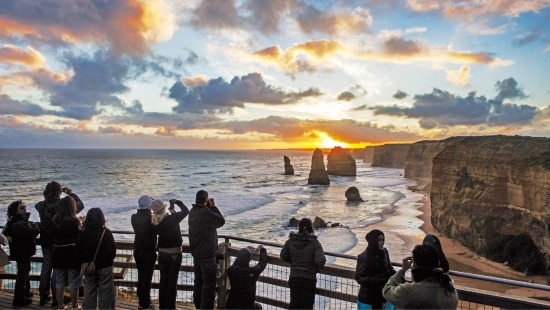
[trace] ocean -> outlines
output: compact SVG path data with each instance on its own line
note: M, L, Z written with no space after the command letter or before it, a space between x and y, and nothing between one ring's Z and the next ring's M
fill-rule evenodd
M207 190L227 220L218 233L283 244L291 230L286 227L290 218L319 217L329 223L338 223L342 226L316 230L325 251L354 255L358 255L366 247L365 234L382 222L392 220L391 232L386 231L386 245L394 262L410 254L411 249L400 236L422 240L423 233L419 228L422 222L416 218L423 196L407 189L417 183L403 177L404 169L378 168L357 159L357 177L330 176L331 186L307 185L313 151L275 150L240 151L142 150L114 149L1 149L0 154L0 223L4 224L8 203L21 198L27 203L33 221L40 221L34 205L43 199L42 193L47 183L54 180L72 189L85 203L84 215L91 207L100 207L105 214L109 227L113 230L131 230L130 218L137 208L137 201L140 195L147 194L167 202L171 198L179 198L190 208L199 189ZM351 186L357 187L365 202L347 203L344 193ZM295 172L293 176L284 175L283 155L289 156ZM188 228L186 220L181 223L181 232L186 233ZM116 235L119 240L133 236ZM329 258L329 262L335 262L335 258Z

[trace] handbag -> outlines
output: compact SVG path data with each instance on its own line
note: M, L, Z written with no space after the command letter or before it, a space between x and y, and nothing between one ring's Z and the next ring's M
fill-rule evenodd
M96 268L95 267L95 262L104 234L106 229L103 229L97 248L94 255L93 261L89 262L86 262L82 263L81 267L81 271L82 275L88 275L95 272Z

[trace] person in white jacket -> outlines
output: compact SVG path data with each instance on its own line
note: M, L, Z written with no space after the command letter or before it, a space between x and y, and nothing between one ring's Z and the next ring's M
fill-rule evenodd
M412 257L405 258L402 262L402 268L388 280L382 291L384 298L393 304L397 309L456 309L458 302L458 295L451 279L439 266L438 252L432 245L417 245L412 252ZM414 266L411 271L414 282L410 283L406 283L405 276L406 271L410 269L414 262Z

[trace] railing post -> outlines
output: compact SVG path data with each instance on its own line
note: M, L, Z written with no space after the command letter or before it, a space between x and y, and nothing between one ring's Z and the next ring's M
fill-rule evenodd
M225 309L226 301L227 297L228 283L229 283L226 272L228 267L230 266L230 259L231 259L229 254L228 249L231 245L229 242L219 243L218 249L218 253L223 253L223 258L219 260L218 265L218 280L217 293L218 297L217 302L217 309Z

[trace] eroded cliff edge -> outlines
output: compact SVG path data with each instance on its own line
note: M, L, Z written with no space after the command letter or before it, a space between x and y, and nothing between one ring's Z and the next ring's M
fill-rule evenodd
M514 238L519 246L503 253L505 259L510 259L513 254L524 260L527 250L521 250L522 246L532 243L537 247L527 260L527 268L534 272L549 271L550 263L550 139L542 138L511 136L486 136L482 137L463 137L447 145L433 158L431 190L430 194L433 226L447 236L457 240L469 248L479 253L490 256L495 251L505 251Z

